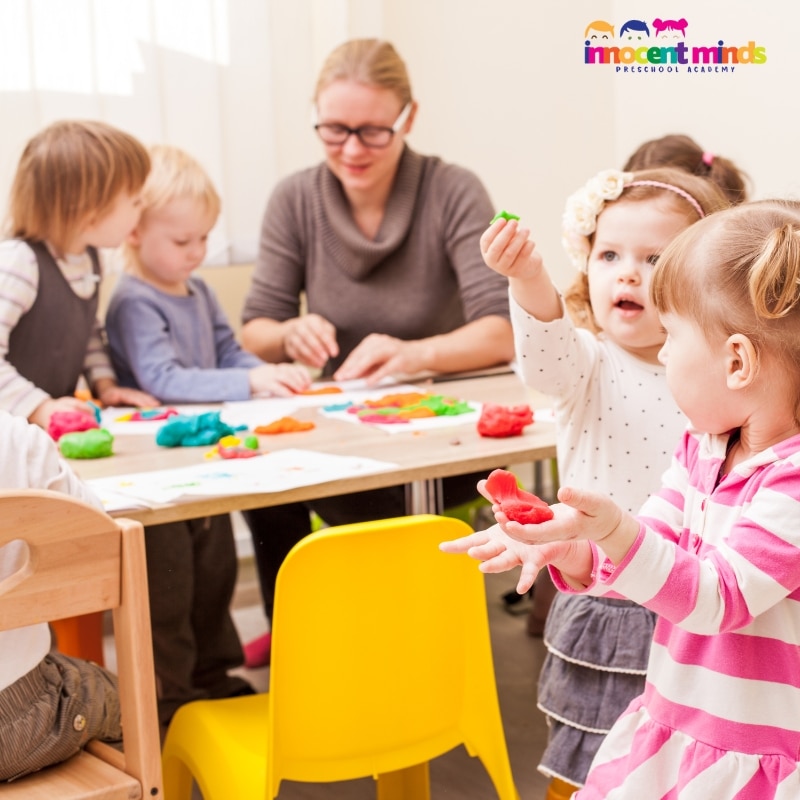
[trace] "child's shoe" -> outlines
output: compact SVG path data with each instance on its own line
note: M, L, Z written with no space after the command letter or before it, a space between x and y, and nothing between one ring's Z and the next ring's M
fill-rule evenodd
M271 658L271 631L243 645L243 649L245 659L244 666L250 669L255 669L269 666Z
M522 615L528 613L531 607L533 595L533 587L524 594L520 594L514 589L505 592L501 597L504 610L513 615Z

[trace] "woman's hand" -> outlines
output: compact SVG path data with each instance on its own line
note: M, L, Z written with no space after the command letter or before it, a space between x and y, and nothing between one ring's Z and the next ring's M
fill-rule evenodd
M480 241L480 248L485 263L496 272L509 278L528 279L538 277L543 268L542 257L535 248L535 243L529 238L530 232L527 228L521 228L516 220L506 220L501 218L494 222L482 235Z
M305 367L293 364L283 363L279 364L266 364L260 365L249 371L249 378L252 396L270 396L287 397L308 389L311 383L310 375Z
M288 359L313 368L323 368L329 359L338 355L339 349L336 337L336 330L333 324L318 314L311 313L286 321L283 325L283 348Z
M430 346L423 340L406 341L383 334L373 333L364 338L345 360L333 376L335 380L347 380L365 378L368 385L375 385L384 377L395 375L413 375L431 369Z
M529 545L507 535L499 524L484 531L477 532L465 537L440 544L440 550L449 553L464 553L481 562L479 569L485 573L498 573L521 567L517 588L518 593L523 594L532 586L539 571L549 564L560 571L565 579L577 588L583 588L589 581L576 580L571 576L591 573L592 555L588 542L555 542L542 545Z
M100 389L99 381L95 388L98 399L102 405L111 407L118 406L129 406L139 408L152 408L159 405L159 401L151 395L143 391L127 387L122 387L112 382L105 383Z

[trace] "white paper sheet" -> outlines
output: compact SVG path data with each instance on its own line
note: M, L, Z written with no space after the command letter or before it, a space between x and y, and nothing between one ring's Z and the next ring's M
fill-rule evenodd
M220 496L283 491L302 486L393 469L397 464L360 457L339 456L299 449L285 449L246 459L215 459L187 467L123 475L89 480L88 484L100 497L117 498L121 495L148 504L168 503L182 496Z

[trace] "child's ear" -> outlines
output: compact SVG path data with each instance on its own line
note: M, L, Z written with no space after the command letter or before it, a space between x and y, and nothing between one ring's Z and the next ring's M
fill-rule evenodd
M126 242L130 245L137 248L140 244L140 233L138 224L134 230L130 232L126 238Z
M84 218L80 225L77 227L83 232L92 231L98 220L98 216L96 213L92 213Z
M756 350L751 340L743 334L732 334L725 343L725 352L727 385L729 389L740 389L745 388L751 384L755 378L758 367L758 358Z

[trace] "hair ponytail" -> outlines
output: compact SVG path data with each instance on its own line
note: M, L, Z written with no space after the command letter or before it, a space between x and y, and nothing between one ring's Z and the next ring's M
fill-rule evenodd
M749 291L755 313L759 318L774 319L785 317L800 304L800 226L787 222L780 227L773 229L765 238L763 249L753 262L749 273Z

